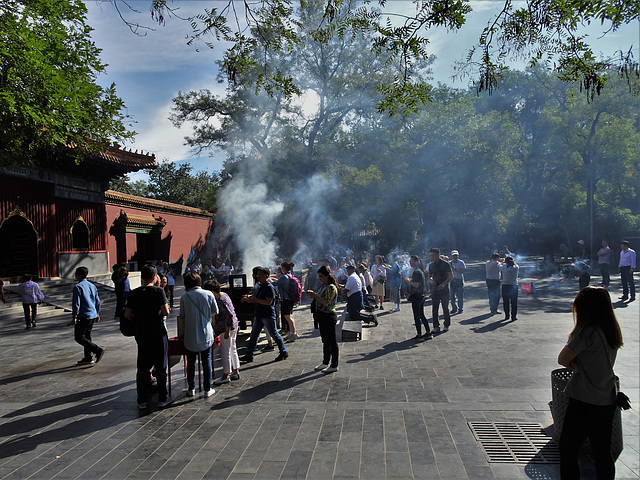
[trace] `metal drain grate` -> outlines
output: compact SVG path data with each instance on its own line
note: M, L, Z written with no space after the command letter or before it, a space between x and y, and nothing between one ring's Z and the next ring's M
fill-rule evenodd
M486 422L467 422L476 439L480 442L484 452L490 462L497 463L556 464L560 463L560 455L557 446L550 435L546 434L541 424L529 423L520 423L500 422L496 423Z

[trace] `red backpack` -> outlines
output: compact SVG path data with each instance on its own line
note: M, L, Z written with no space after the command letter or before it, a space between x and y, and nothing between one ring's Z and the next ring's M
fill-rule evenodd
M300 282L297 277L292 274L286 274L289 278L289 283L288 292L289 299L295 304L300 302L302 295L302 288Z

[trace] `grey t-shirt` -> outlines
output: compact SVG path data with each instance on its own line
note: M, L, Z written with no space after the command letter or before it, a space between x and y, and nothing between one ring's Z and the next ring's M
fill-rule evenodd
M612 369L616 359L617 351L606 344L606 338L603 332L589 326L571 335L567 343L568 347L577 354L576 361L579 367L573 374L565 391L569 396L584 402L597 405L609 405L615 403L616 399L615 384ZM609 355L610 363L606 358L605 354Z

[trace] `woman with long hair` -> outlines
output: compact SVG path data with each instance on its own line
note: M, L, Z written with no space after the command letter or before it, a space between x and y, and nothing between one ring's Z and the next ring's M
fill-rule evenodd
M569 336L569 340L558 356L558 363L574 371L564 392L569 396L569 403L564 420L560 441L561 465L561 476L563 480L580 478L578 455L584 440L588 437L591 443L596 469L596 475L599 480L615 478L615 466L611 451L611 440L614 414L616 407L616 389L613 368L618 350L623 344L622 333L614 312L609 292L601 287L584 287L576 296L573 305L574 328Z
M323 358L322 363L316 366L315 370L327 374L338 371L338 363L339 351L335 329L337 321L336 307L338 295L337 282L336 278L330 272L328 266L321 266L318 270L317 275L322 285L317 293L310 290L304 292L315 300L315 309L314 316L318 321L323 347Z

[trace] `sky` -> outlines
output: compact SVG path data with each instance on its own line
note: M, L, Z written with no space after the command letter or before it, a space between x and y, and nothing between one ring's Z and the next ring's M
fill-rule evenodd
M169 121L172 100L178 92L206 89L218 94L224 94L224 85L218 84L216 60L222 57L225 47L221 44L212 50L205 46L199 49L187 45L186 36L190 31L189 23L175 19L169 19L164 26L159 26L151 20L149 10L150 0L130 0L129 4L138 9L140 14L126 11L126 6L122 5L121 11L127 19L155 28L147 31L145 36L135 35L122 20L111 3L106 1L84 0L88 10L88 23L93 28L92 37L97 47L102 49L101 60L108 65L106 74L97 79L104 86L115 82L118 95L123 99L127 107L126 113L136 122L132 127L137 133L135 142L124 146L156 154L156 161L189 162L193 167L193 173L203 170L211 172L221 170L224 157L220 152L211 157L206 152L197 157L184 144L184 137L190 133L190 128L186 125L179 129ZM500 0L472 0L471 5L474 11L461 31L453 33L440 29L428 33L430 52L438 57L434 67L434 81L448 84L454 87L466 88L468 80L452 82L454 61L463 59L469 46L475 43L489 18L504 4ZM601 38L602 27L592 26L585 29L597 46L595 54L601 52L607 56L622 48L626 51L633 44L637 56L640 33L640 22ZM175 1L183 17L197 14L208 8L225 6L227 2L218 0ZM387 3L388 8L413 8L410 0ZM144 179L146 175L140 173L129 176L134 180Z

